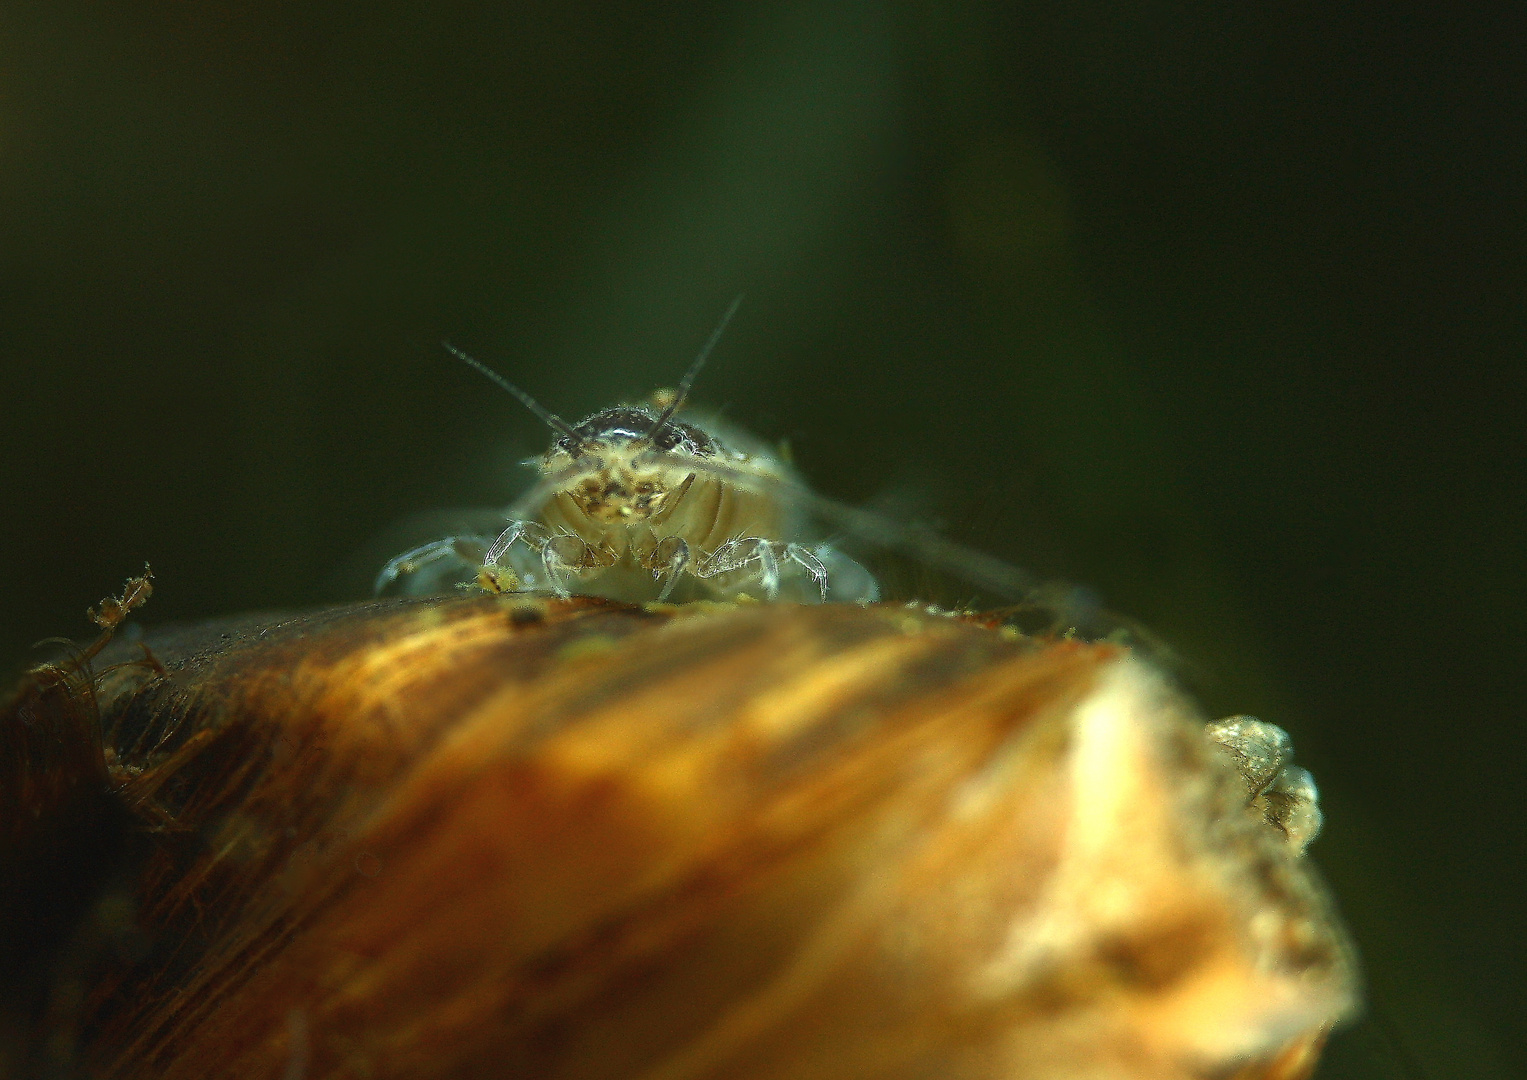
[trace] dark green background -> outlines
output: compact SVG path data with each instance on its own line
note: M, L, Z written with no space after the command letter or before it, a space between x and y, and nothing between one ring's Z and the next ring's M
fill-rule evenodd
M1210 712L1252 711L1287 726L1325 791L1329 830L1315 849L1366 954L1369 1018L1336 1037L1323 1077L1506 1078L1524 1068L1521 861L1523 514L1520 467L1527 269L1527 58L1522 22L1477 5L1114 3L534 4L11 1L0 17L0 656L18 666L35 638L87 632L82 610L150 559L159 576L151 623L342 599L363 546L410 512L506 502L545 434L513 401L440 353L442 336L480 353L561 413L579 414L673 381L735 292L748 296L697 395L765 437L789 437L814 486L852 502L909 490L959 539L1045 573L1081 581L1163 633L1196 667Z

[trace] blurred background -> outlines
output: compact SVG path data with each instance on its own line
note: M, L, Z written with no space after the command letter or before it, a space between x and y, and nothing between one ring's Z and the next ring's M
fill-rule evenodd
M359 598L397 522L421 511L508 503L547 434L517 403L441 352L442 337L474 352L566 416L673 384L735 293L748 294L695 396L765 438L787 439L813 487L856 504L896 492L958 540L1044 574L1084 583L1173 643L1209 713L1251 712L1285 726L1323 787L1328 829L1314 849L1365 955L1369 1011L1333 1040L1322 1078L1508 1078L1527 1067L1521 906L1524 610L1522 452L1527 241L1527 73L1519 17L1478 5L881 2L533 4L11 0L0 26L0 662L15 672L40 637L90 634L82 612L150 560L158 577L149 624Z

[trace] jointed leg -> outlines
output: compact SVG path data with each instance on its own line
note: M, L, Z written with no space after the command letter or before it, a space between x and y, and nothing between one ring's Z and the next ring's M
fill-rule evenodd
M766 600L776 599L779 588L779 564L775 549L778 545L760 538L740 538L721 545L694 570L695 576L705 579L742 569L757 562L756 581Z
M512 519L486 552L477 576L479 586L488 592L498 594L519 590L522 586L521 578L509 561L512 547L519 541L532 551L540 552L547 538L544 528L537 523Z
M532 523L513 519L499 535L485 554L483 561L485 565L497 567L502 565L502 561L506 556L514 543L523 539L528 544L533 544L533 539L528 533L533 527Z
M485 560L486 538L478 536L453 536L430 542L399 555L386 564L376 579L374 590L378 596L400 578L416 574L446 559L454 558L466 566L480 564Z
M657 599L660 603L667 601L684 570L689 567L691 560L690 550L686 541L677 536L669 536L660 541L642 563L652 572L654 580L663 581L663 586Z
M558 596L565 598L571 594L566 581L570 574L597 564L589 545L580 538L572 535L559 535L548 538L540 547L541 560L547 583Z
M785 546L782 554L785 559L804 568L818 588L822 602L826 603L828 587L828 573L822 562L813 551L799 544L792 543Z

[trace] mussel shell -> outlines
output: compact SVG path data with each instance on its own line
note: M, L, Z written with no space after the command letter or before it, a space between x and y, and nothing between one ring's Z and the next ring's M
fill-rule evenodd
M1202 735L1202 720L1148 667L1117 646L1028 639L961 619L892 607L756 605L640 609L596 600L507 597L396 601L149 636L155 657L68 686L27 683L2 716L0 761L15 777L73 771L77 781L43 786L37 826L13 820L14 835L62 821L84 796L105 801L132 864L104 884L52 974L41 1038L29 1058L65 1075L144 1080L533 1077L537 1079L1293 1077L1308 1075L1325 1031L1354 1005L1354 968L1345 937L1308 865L1245 808L1245 790ZM100 742L48 756L98 719Z

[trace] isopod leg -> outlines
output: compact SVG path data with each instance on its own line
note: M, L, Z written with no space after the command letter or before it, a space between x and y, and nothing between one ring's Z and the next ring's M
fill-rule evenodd
M516 520L510 522L488 549L483 559L483 565L498 568L514 543L525 537L527 522Z
M826 571L830 598L835 602L858 603L870 603L880 600L879 583L866 567L827 543L816 545L812 552Z
M547 539L540 547L541 560L547 583L557 596L565 598L572 594L567 584L568 576L595 563L588 546L581 538L570 535L559 535Z
M689 546L681 537L671 536L661 541L647 559L646 564L653 574L654 580L664 582L657 602L666 602L670 596L681 575L690 564L691 558Z
M694 571L697 577L707 579L725 573L742 569L756 562L758 566L755 579L766 600L774 600L779 592L779 560L775 550L777 545L759 538L744 538L730 541L720 546ZM728 588L728 592L736 595L746 590Z
M799 544L792 543L784 546L783 557L804 568L810 576L820 592L821 601L826 603L828 590L828 576L826 568L816 554Z
M399 555L385 565L375 582L374 591L377 596L401 578L412 576L447 559L456 559L465 567L483 563L487 546L486 538L478 536L453 536L430 542Z

